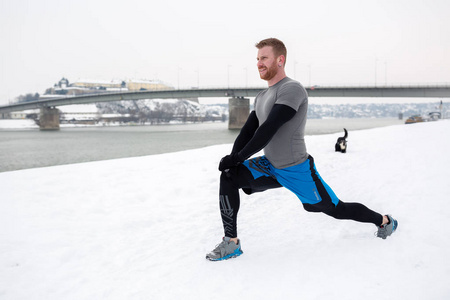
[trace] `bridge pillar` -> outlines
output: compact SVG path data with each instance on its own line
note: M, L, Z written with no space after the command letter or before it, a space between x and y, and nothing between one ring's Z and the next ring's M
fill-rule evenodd
M40 110L39 124L40 130L58 130L60 129L59 116L59 111L57 108L53 107L42 107Z
M240 98L232 97L234 98L229 98L229 120L228 129L230 130L241 129L245 123L249 115L249 99L245 98Z

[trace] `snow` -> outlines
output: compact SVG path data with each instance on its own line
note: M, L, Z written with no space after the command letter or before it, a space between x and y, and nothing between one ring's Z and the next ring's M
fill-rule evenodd
M249 196L242 195L238 227L244 254L238 258L222 262L205 261L205 255L220 241L223 234L218 205L218 160L230 151L232 145L221 145L175 153L0 173L0 299L374 299L450 299L450 261L448 257L450 246L450 205L449 201L450 155L450 120L442 121L396 126L349 132L348 152L344 154L334 152L334 144L339 134L306 136L308 151L315 159L318 171L343 201L358 201L381 213L390 213L400 222L397 232L385 240L374 237L375 226L348 221L339 221L323 215L306 212L293 194L283 188Z
M5 129L35 129L40 128L36 124L34 120L30 119L0 119L0 130Z

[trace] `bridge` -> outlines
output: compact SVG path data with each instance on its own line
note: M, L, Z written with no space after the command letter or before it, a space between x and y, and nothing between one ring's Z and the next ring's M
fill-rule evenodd
M12 104L4 106L0 106L0 113L6 113L34 109L40 109L40 127L42 130L51 129L59 129L59 114L56 107L65 105L84 104L115 101L149 99L177 99L209 97L213 98L224 97L229 97L229 129L236 129L241 128L248 116L249 110L249 99L245 97L254 97L266 87L251 87L249 88L203 88L181 89L170 89L146 91L122 92L115 92L95 94L86 94L78 96L69 96L57 98L51 98L28 102ZM412 97L435 98L450 97L450 85L419 85L415 86L349 86L345 87L331 86L312 86L306 88L308 93L309 97Z

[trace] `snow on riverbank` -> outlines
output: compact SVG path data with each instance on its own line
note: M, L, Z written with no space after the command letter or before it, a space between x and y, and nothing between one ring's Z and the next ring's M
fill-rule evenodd
M5 129L37 129L39 128L35 121L31 119L0 119L0 130Z
M374 225L335 220L324 215L307 213L293 194L281 188L242 198L238 227L244 254L238 258L222 262L208 262L204 257L220 240L223 235L218 207L218 160L230 151L232 145L222 145L175 153L0 173L0 299L322 299L449 299L450 261L447 256L450 246L450 155L450 120L417 124L395 126L350 132L348 154L334 153L334 144L339 134L310 136L306 138L309 153L314 156L319 172L341 199L348 202L359 201L379 212L392 214L399 222L398 232L385 241L374 237Z

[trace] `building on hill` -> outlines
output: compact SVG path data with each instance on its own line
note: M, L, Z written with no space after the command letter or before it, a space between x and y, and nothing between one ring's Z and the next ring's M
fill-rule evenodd
M173 89L173 87L156 80L115 80L107 81L82 79L69 83L68 79L63 77L58 83L55 83L53 87L46 90L45 95L78 95L119 91L141 91L146 90L150 91L154 90Z
M151 90L160 90L173 89L173 87L167 85L159 81L151 80L128 80L126 83L126 87L127 87L129 91Z
M124 81L120 80L103 81L93 80L78 80L69 85L72 87L87 89L95 89L104 90L126 88L126 84Z

